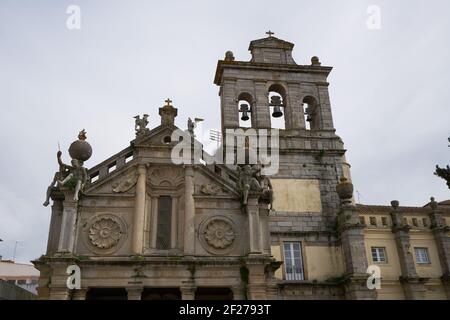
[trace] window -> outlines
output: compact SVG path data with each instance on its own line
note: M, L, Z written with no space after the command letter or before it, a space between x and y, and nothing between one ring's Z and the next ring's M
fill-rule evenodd
M428 227L428 219L427 218L423 218L422 221L424 227Z
M370 225L375 226L377 225L376 218L377 217L369 217Z
M359 217L360 223L360 224L364 225L365 223L365 218L362 216Z
M166 250L170 249L171 245L171 226L172 204L172 198L169 196L160 196L158 200L157 230L156 244L156 248L162 250Z
M384 226L388 226L388 224L387 217L382 217L381 219L383 227Z
M429 264L430 262L427 248L414 248L415 252L416 262L419 264Z
M387 258L386 251L384 247L372 247L371 250L372 257L372 261L375 263L387 263Z
M418 222L417 218L412 218L412 223L414 227L418 227Z
M304 280L301 249L301 242L284 242L284 254L285 276L286 280Z

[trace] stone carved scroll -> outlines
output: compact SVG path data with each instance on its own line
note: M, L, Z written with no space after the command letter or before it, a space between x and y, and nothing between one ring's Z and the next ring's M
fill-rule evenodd
M129 191L137 182L137 179L138 177L136 173L133 174L128 176L124 178L124 179L117 183L112 186L113 187L112 191L116 193L121 193Z

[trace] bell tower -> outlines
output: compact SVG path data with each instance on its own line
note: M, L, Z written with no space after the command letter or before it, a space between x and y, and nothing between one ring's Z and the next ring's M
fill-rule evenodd
M314 215L318 225L308 229L306 219L303 223L300 218L292 222L294 229L309 231L329 231L335 223L340 203L335 187L343 177L351 181L350 166L346 161L344 145L340 137L336 135L332 117L327 78L333 68L322 65L318 57L312 57L309 64L299 64L294 60L293 53L294 44L273 36L273 32L267 32L267 37L250 42L249 49L251 56L250 61L237 61L231 51L227 51L224 59L218 61L214 83L220 87L219 91L221 111L222 133L229 129L245 128L264 129L279 128L279 165L277 173L270 176L275 194L275 211L303 215Z
M328 91L327 77L332 69L331 67L322 66L317 57L312 57L310 65L300 65L295 62L292 55L294 44L277 38L269 30L268 37L251 41L249 47L252 56L250 61L236 61L231 51L227 52L224 60L218 61L214 82L220 89L219 93L221 109L222 130L241 127L264 128L276 128L275 123L281 123L281 129L297 132L308 130L334 131Z

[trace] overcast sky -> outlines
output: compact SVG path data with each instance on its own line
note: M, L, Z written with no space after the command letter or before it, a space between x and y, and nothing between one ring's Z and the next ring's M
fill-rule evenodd
M362 203L387 205L391 199L398 199L402 205L423 206L432 194L440 201L450 198L450 192L443 181L433 175L434 165L450 163L447 138L450 134L450 42L450 1L363 1L231 1L76 1L1 0L0 5L0 223L0 254L5 260L13 257L14 242L18 240L16 260L26 262L45 253L51 208L42 206L46 189L57 169L55 154L60 142L64 161L70 161L66 150L81 128L86 128L94 153L85 166L91 167L128 146L134 135L134 115L149 113L151 128L159 124L158 109L169 96L178 110L177 125L185 129L187 116L205 118L204 128L220 128L218 87L212 84L216 65L227 50L232 50L237 60L249 61L248 43L263 37L269 28L277 37L294 43L294 58L298 64L309 64L311 56L318 55L323 65L334 67L328 81L335 127L348 148L347 157L352 166L353 181ZM81 10L81 30L69 30L66 26L68 5L78 5ZM378 5L381 10L381 30L367 29L368 5Z

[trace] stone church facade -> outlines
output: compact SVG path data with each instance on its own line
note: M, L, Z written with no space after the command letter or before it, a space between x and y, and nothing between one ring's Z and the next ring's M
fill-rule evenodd
M250 43L251 61L237 61L230 51L218 62L214 82L219 88L222 133L242 127L246 118L245 127L272 132L275 122L283 122L279 131L279 161L277 173L266 177L270 182L265 189L251 186L254 181L259 187L265 177L252 175L243 178L243 170L234 165L198 162L179 164L173 162L172 151L179 141L173 138L177 110L169 99L159 110L162 125L148 129L140 117L136 121L136 137L128 147L88 170L78 200L72 185L58 183L48 189L53 202L47 252L33 263L41 273L38 290L40 299L427 299L450 299L450 205L433 201L423 207L402 207L394 200L390 206L357 205L353 202L350 165L346 162L344 144L334 128L327 78L332 68L323 66L316 56L308 65L297 64L291 55L294 45L270 35ZM73 265L80 267L81 289L67 288L67 267ZM367 268L375 264L381 271L381 288L369 289ZM193 145L201 146L188 129ZM208 154L202 150L199 157L204 158ZM250 181L244 194L245 181Z

